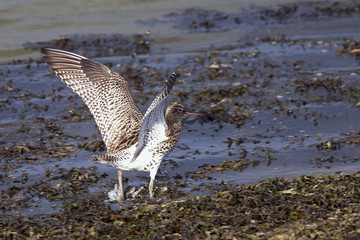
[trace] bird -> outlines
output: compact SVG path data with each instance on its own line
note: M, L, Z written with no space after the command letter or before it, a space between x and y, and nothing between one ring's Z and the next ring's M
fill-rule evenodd
M202 113L190 112L180 103L170 104L165 111L166 99L177 79L179 73L173 72L162 89L156 96L144 114L138 108L132 96L126 80L117 72L100 63L77 54L62 50L47 48L40 49L47 63L55 74L84 101L92 114L98 127L107 150L106 153L92 155L89 161L105 164L110 164L118 169L119 192L118 193L119 201L125 201L122 180L123 171L145 171L150 173L149 192L150 198L154 198L154 181L162 159L173 150L181 135L182 120L185 116L194 115L203 115Z

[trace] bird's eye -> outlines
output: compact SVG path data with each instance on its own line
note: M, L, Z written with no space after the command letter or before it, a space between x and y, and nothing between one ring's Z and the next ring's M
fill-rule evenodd
M180 108L178 110L179 114L180 113L184 112L184 109Z

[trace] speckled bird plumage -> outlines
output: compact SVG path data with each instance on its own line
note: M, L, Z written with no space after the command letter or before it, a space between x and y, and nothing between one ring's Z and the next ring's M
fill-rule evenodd
M74 92L80 96L88 107L96 122L105 144L109 153L116 152L128 148L128 146L137 142L137 139L129 139L130 142L125 141L126 137L134 128L139 127L143 119L143 115L134 102L129 90L128 85L121 75L110 69L104 65L76 54L60 50L52 49L41 49L46 56L47 62L55 73L68 87L72 88Z
M127 83L122 76L104 65L79 55L60 50L46 48L42 50L48 63L52 68L53 72L77 94L82 98L92 114L98 126L104 142L107 148L107 154L95 154L89 160L112 165L119 169L118 173L120 189L120 200L124 199L122 188L122 170L132 170L149 171L151 180L149 186L150 196L153 197L153 185L156 174L163 157L172 151L180 137L181 131L181 118L188 114L181 104L172 104L165 110L165 100L170 92L177 78L177 74L173 73L168 80L163 88L155 98L144 115L140 112L133 99Z
M180 137L181 131L181 123L180 119L172 127L177 129L168 128L166 122L168 121L153 125L153 131L148 131L147 134L142 135L141 133L138 135L148 138L144 147L137 157L134 156L136 151L139 147L141 136L139 139L139 143L133 145L129 148L113 153L92 155L92 159L103 163L110 164L122 170L132 170L149 171L151 175L156 173L163 157L171 151L175 146ZM169 109L177 107L184 107L178 103L177 105L171 105Z

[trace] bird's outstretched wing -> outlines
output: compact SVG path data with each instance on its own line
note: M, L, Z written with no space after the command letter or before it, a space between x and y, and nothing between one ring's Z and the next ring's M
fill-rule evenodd
M132 134L127 134L135 128L139 129L139 125L142 121L143 115L135 104L127 84L123 77L103 64L94 61L79 55L70 52L54 49L44 48L40 50L45 56L46 61L55 73L68 87L72 88L74 92L80 96L88 107L94 118L97 124L108 152L116 152L127 148L137 142L137 137Z
M165 130L167 127L164 114L165 108L165 100L169 94L178 76L175 72L173 72L163 88L157 95L147 110L144 116L141 126L138 139L138 145L137 145L133 159L130 161L134 162L140 154L143 149L152 137L156 137L156 131L158 127L164 127Z

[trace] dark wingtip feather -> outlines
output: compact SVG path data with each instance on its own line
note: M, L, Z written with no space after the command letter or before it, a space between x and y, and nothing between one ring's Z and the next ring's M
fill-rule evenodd
M172 88L175 83L176 80L179 76L179 74L175 72L173 72L170 76L164 88L165 89L167 90L166 94L169 94Z
M171 74L168 81L174 81L181 75L179 73L174 71L175 72L171 72L173 73Z
M42 48L40 49L41 53L46 54L47 50L47 48Z
M40 50L42 54L47 55L51 52L52 49L50 48L41 48Z

